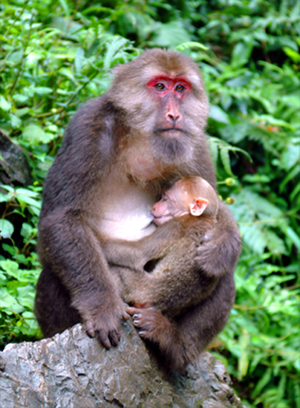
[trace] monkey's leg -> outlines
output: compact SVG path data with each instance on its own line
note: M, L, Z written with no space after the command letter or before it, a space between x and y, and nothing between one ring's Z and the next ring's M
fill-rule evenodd
M202 302L197 306L186 313L177 320L178 327L180 331L185 337L185 345L191 345L200 353L224 327L228 319L235 297L235 285L232 271L221 277L214 291Z
M185 368L189 362L186 348L184 338L181 333L176 324L168 319L158 310L152 307L146 308L142 308L128 307L127 312L133 316L134 322L134 326L141 330L139 333L142 338L158 345L160 351L165 359L165 363L173 369L183 374L185 373Z
M35 302L35 312L42 331L45 337L50 337L57 333L59 333L81 321L80 315L75 309L71 307L71 299L69 294L57 276L53 272L47 264L43 270L39 278L37 285L37 292Z
M170 367L182 373L188 363L192 363L218 333L222 330L226 323L235 297L235 287L232 272L222 277L221 277L214 291L201 303L174 321L170 320L159 311L153 308L127 308L127 312L134 316L134 325L141 330L140 335L144 338L157 344L160 350Z

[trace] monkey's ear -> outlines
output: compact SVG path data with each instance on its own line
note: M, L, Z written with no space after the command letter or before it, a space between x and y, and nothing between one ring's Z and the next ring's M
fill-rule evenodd
M189 205L190 209L190 214L194 216L199 216L204 212L206 208L209 204L209 201L203 198L196 198L193 203Z

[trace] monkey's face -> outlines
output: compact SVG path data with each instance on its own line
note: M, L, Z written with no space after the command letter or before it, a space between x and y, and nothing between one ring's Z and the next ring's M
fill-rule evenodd
M180 137L182 133L186 132L182 106L185 100L189 97L191 90L191 83L184 77L178 77L172 78L161 75L151 78L147 85L150 97L157 108L157 112L154 124L154 132L160 134L160 137L169 138L173 138Z
M208 113L207 98L199 70L192 60L185 56L170 50L166 51L157 49L148 51L134 61L117 68L113 87L110 92L110 96L116 106L120 107L125 113L124 117L127 121L127 125L140 139L145 140L148 146L149 153L161 163L178 165L180 163L194 160L195 151L199 152Z
M181 217L190 213L190 206L193 202L193 198L181 183L177 182L169 189L163 192L161 200L154 204L152 208L152 214L154 217L154 221L157 226L162 225L167 222L176 217Z

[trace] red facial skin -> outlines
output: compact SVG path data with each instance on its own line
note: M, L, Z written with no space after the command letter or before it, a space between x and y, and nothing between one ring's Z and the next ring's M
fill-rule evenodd
M159 75L154 77L147 83L147 87L153 99L157 101L160 106L159 110L160 114L156 124L157 126L156 132L160 132L163 136L176 137L180 132L184 132L184 126L183 117L181 113L181 103L189 96L192 87L189 81L183 76L172 78L163 75Z

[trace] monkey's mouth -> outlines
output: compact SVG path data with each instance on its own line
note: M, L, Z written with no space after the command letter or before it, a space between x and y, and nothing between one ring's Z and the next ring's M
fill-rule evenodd
M163 128L161 129L156 129L155 132L158 133L166 134L175 135L179 133L184 133L186 132L182 129L178 128Z
M164 224L169 221L173 218L171 215L163 215L165 216L157 217L154 216L154 220L153 221L156 226L159 226Z

